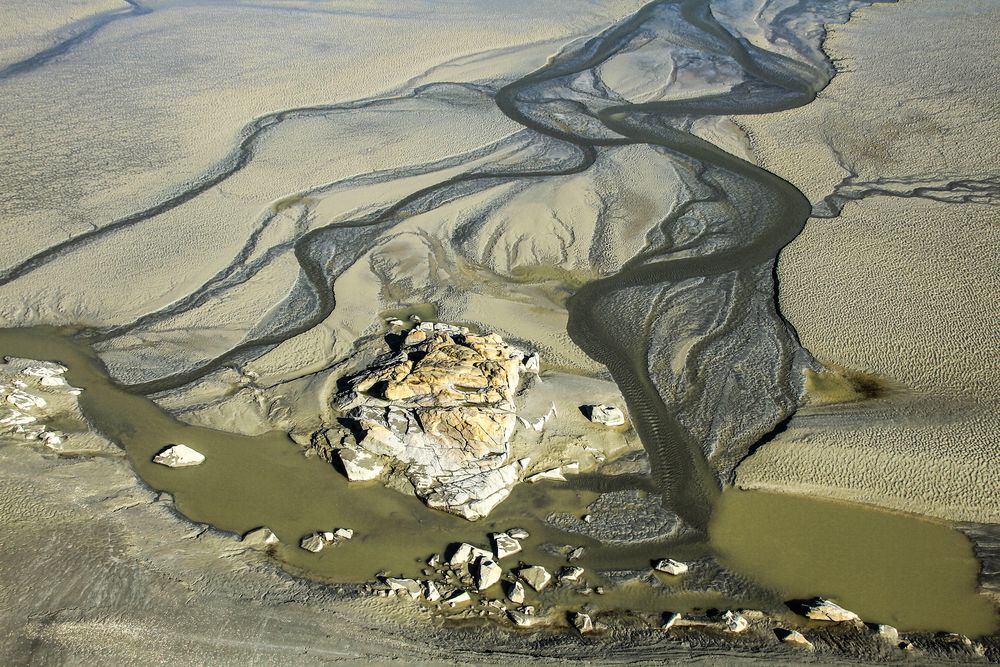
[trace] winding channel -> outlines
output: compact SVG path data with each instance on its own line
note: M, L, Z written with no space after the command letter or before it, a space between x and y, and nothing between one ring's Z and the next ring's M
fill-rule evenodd
M560 168L461 174L414 192L386 208L361 218L321 227L299 236L293 250L303 273L292 298L308 303L308 313L271 331L247 339L215 359L162 378L129 386L135 393L150 394L180 387L222 366L256 357L277 345L318 325L334 310L333 282L363 252L346 247L366 247L366 243L336 243L351 234L372 238L412 213L430 210L455 197L517 179L535 179L581 173L593 166L600 148L633 144L650 144L743 181L766 194L766 204L749 217L751 236L746 242L694 256L674 257L654 251L637 256L614 276L585 285L569 301L569 335L589 356L607 367L624 394L636 427L651 458L657 483L675 511L694 529L704 531L720 488L717 472L710 466L697 439L679 423L676 406L667 404L650 376L645 351L651 342L639 339L640 332L609 326L606 306L622 290L637 286L668 286L689 279L719 276L773 261L780 249L798 234L810 212L808 202L792 185L682 129L698 118L731 114L776 112L808 103L827 81L821 73L748 45L719 24L703 0L661 0L651 3L569 55L561 57L496 92L496 104L504 114L529 130L577 148L580 159ZM730 91L680 100L634 104L610 103L596 110L580 105L582 114L600 122L614 136L593 136L560 128L544 120L545 104L523 99L528 92L595 67L615 55L664 8L676 8L695 38L723 51L743 68L747 80ZM385 100L364 100L351 103L287 110L260 118L245 129L237 149L196 185L156 205L60 243L0 273L0 284L21 278L63 254L183 204L233 175L249 163L260 136L286 119L377 104ZM181 308L190 308L204 301L224 276L217 276L181 302ZM95 344L121 333L114 329L83 331L80 336ZM330 256L329 247L339 245L339 256ZM734 207L747 206L747 202L733 201ZM541 111L542 120L526 110Z

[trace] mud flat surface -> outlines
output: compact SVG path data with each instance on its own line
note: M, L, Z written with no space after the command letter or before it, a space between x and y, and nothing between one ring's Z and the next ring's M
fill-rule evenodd
M872 7L832 34L825 45L843 70L813 104L775 118L744 119L764 166L795 181L813 201L813 214L802 233L782 254L778 269L782 312L792 321L803 344L823 363L871 375L886 385L885 394L873 400L835 405L816 404L799 413L776 440L761 449L739 469L738 483L745 487L810 493L968 522L998 523L1000 514L995 482L1000 476L994 436L998 429L1000 385L989 361L998 345L998 187L995 159L1000 122L995 96L978 96L969 85L997 90L996 53L982 46L987 35L994 35L998 8L992 3L965 2L945 9L934 3L916 1ZM927 49L954 54L947 57L927 57Z
M388 9L315 3L128 4L54 38L44 28L25 37L39 49L0 73L5 110L22 128L2 149L9 164L0 308L11 328L0 331L5 406L1 510L15 528L4 560L3 650L11 662L274 663L345 660L483 663L545 659L646 662L664 660L799 662L997 659L995 488L989 486L992 447L959 439L942 484L932 485L941 443L989 421L996 379L974 361L990 345L989 322L963 322L964 346L925 321L929 303L960 318L979 308L955 308L934 285L932 265L900 263L901 251L869 271L869 284L901 274L908 289L858 299L868 311L899 310L897 336L829 324L806 268L831 240L809 238L817 219L843 221L873 200L989 209L996 178L957 164L953 181L891 172L879 148L809 139L794 156L784 149L787 136L812 136L844 76L870 94L875 84L834 70L882 42L863 31L895 12L929 12L934 24L951 21L923 2L871 7L867 2L783 5L683 1L526 6L503 17L486 4L448 11L415 2ZM430 509L413 494L427 488L385 450L375 480L349 482L342 452L428 435L428 407L470 412L478 390L506 388L486 405L501 434L481 463L506 475L503 501L462 517ZM876 440L874 413L919 434L914 446L891 451L880 443L823 461L801 459L810 439L839 441L847 426ZM843 623L808 620L800 602L814 596L831 598L861 616ZM911 222L904 231L878 228L916 257L942 240ZM474 359L461 336L497 337L442 390L442 358ZM179 469L158 465L153 456L180 443L204 456ZM977 298L987 245L961 263L971 303ZM32 360L63 363L69 389L41 377ZM836 185L819 159L799 170L803 155L831 155L848 176ZM351 396L351 377L388 373L365 397ZM448 333L434 350L398 344L436 329ZM405 409L391 399L409 378L425 387ZM990 6L965 3L953 25L973 25ZM588 420L595 404L623 410L612 426ZM519 550L502 555L496 534L509 530ZM500 364L509 382L473 386ZM73 83L39 113L54 80ZM102 111L108 103L127 112L110 128ZM827 298L854 285L829 275ZM900 223L890 205L865 218ZM902 54L877 76L909 68ZM420 404L445 390L454 404ZM461 562L462 541L484 550ZM892 479L916 480L910 497ZM835 497L855 504L769 492Z

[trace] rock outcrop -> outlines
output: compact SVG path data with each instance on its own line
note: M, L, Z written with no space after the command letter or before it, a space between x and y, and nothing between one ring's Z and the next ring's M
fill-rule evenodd
M509 495L511 488L521 480L521 466L511 458L510 438L516 425L514 395L520 383L526 354L504 342L498 334L473 334L467 329L439 323L422 322L404 336L395 348L374 360L367 368L346 380L346 386L336 397L337 407L348 413L348 422L354 429L356 444L344 444L337 456L350 480L377 479L387 467L401 472L428 506L474 520L484 517Z

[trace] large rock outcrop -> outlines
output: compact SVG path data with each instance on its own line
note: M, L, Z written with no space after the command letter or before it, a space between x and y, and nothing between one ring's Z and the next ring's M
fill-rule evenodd
M426 322L409 331L393 350L375 359L367 368L346 380L346 386L337 396L337 406L348 414L348 422L354 430L356 443L345 444L338 454L349 477L360 480L377 478L383 467L403 473L428 506L475 520L484 517L504 499L521 477L521 465L511 458L510 439L516 424L514 397L524 369L525 353L505 343L498 334L475 334L464 328ZM358 459L366 462L364 476L351 476Z

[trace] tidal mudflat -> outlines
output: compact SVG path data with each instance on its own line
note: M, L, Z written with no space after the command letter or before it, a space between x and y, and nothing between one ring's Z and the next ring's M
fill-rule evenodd
M988 291L972 275L987 264L967 259L962 306L948 311L973 344L956 347L923 309L955 281L931 272L936 231L958 205L985 217L995 204L996 180L940 150L931 154L883 126L865 145L826 139L828 106L874 95L917 55L906 48L884 61L878 22L922 21L947 40L993 16L991 5L967 2L946 15L920 1L782 6L692 1L508 7L462 6L448 12L419 3L382 10L321 3L138 4L38 24L21 39L39 47L0 71L7 116L23 120L5 144L7 229L0 283L3 420L3 514L14 528L1 567L10 606L0 620L5 655L13 662L148 662L155 649L133 638L159 636L156 661L274 662L342 659L481 662L562 658L602 661L702 658L777 661L997 660L995 491L991 440L957 438L969 424L990 424L994 379L979 363L990 344ZM906 298L875 307L899 312L914 340L857 326L874 308L835 274L812 286L811 271L831 266L822 224L867 205L880 226L898 224L888 199L905 199L911 224L893 238L913 261L877 260L865 280L907 275ZM875 145L922 154L926 172L863 182ZM951 115L926 111L923 144L950 133ZM916 437L910 449L881 437L886 415ZM841 286L837 324L822 318L830 284ZM33 101L57 81L72 81L41 114ZM979 30L951 58L989 48L989 30ZM957 88L935 93L986 114ZM101 108L133 109L112 127ZM801 160L828 151L839 166ZM918 355L931 338L941 351Z

